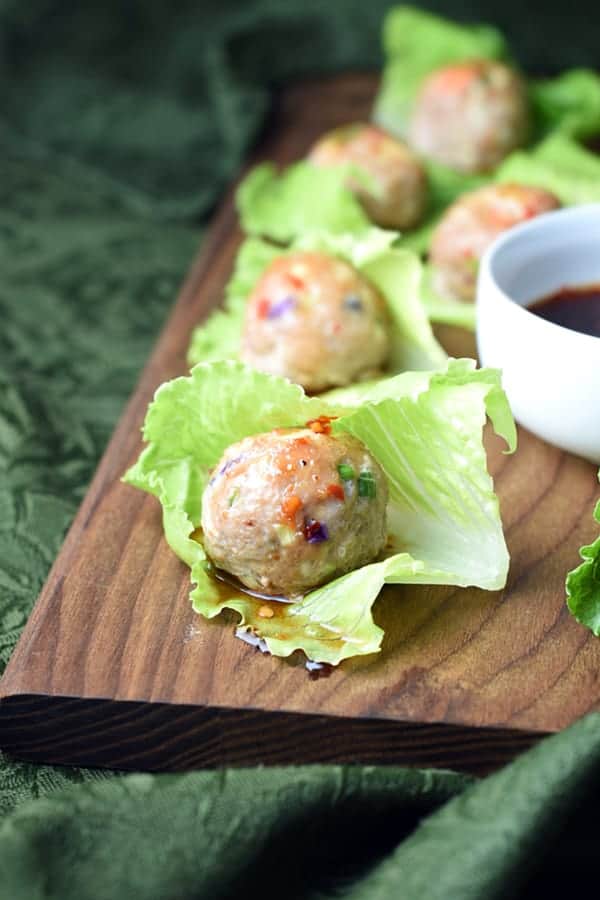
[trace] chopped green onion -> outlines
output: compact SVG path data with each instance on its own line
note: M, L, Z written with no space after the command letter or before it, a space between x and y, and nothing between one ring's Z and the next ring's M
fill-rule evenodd
M235 489L229 497L227 503L228 501L228 506L231 507L238 497L240 492L239 489Z
M337 470L341 479L344 481L349 481L355 479L355 472L352 466L342 463L337 466Z
M358 480L358 493L359 497L365 497L374 498L376 495L376 483L372 472L365 470L360 473Z

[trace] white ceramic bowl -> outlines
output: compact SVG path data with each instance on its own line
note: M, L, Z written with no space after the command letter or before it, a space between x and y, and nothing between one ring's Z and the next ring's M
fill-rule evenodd
M600 338L579 333L547 321L527 310L529 304L566 286L600 283L600 203L569 208L545 214L507 231L492 244L481 261L477 291L477 339L480 364L503 369L503 384L516 420L546 441L600 464Z

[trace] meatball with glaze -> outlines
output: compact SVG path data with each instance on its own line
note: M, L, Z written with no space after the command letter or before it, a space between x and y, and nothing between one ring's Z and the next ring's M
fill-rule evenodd
M249 299L246 310L240 355L244 361L263 371L288 378L312 393L376 376L385 364L389 353L389 319L385 301L376 288L348 263L325 253L304 251L288 253L276 258L263 273Z
M407 229L415 226L423 218L427 201L427 184L424 169L416 157L406 145L379 128L366 124L352 124L331 131L318 140L309 153L309 160L319 166L329 167L344 164L354 164L362 168L373 181L373 187L361 183L360 178L350 177L348 184L360 201L370 219L381 227L395 229Z
M331 434L328 417L321 417L301 429L284 429L248 437L228 448L215 468L202 499L202 524L205 551L215 566L235 576L243 585L256 592L289 597L299 595L340 575L373 561L386 544L386 508L388 492L386 477L378 463L359 440L347 434Z
M475 60L439 69L426 79L418 95L409 128L409 139L413 147L425 156L465 173L485 172L494 168L509 152L522 145L526 141L529 129L529 110L525 84L516 72L504 64L489 60Z
M558 208L560 204L555 195L543 189L511 183L486 186L461 197L447 209L432 234L429 257L434 271L433 278L434 288L440 295L468 301L475 298L478 264L485 250L501 232L542 213Z

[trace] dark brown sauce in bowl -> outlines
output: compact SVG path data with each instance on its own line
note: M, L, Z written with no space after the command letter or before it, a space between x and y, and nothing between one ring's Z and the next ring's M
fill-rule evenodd
M566 286L551 294L535 301L527 307L529 311L546 320L580 333L600 337L600 283L586 285Z

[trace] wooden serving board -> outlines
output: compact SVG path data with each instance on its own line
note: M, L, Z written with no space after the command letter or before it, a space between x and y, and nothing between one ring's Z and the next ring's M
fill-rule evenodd
M0 686L0 744L5 751L30 760L130 768L178 770L201 766L327 761L358 761L453 767L479 773L493 769L547 733L563 728L589 710L600 708L600 642L570 617L564 603L564 575L577 561L577 547L595 537L591 512L598 489L594 467L521 431L517 455L503 457L499 441L489 436L490 467L495 479L512 562L508 585L503 592L420 586L388 588L373 610L385 633L381 654L344 662L327 677L311 678L298 658L283 660L259 653L234 637L235 614L227 612L209 623L193 613L188 600L189 573L163 539L158 501L123 484L118 480L141 450L140 429L148 402L159 383L186 371L184 357L191 329L221 298L240 239L230 192L220 209L162 335L117 428L5 674ZM297 86L280 96L254 161L267 157L284 164L300 157L323 130L367 116L377 82L371 75L351 75ZM464 332L445 328L439 336L453 356L474 352L473 339Z

